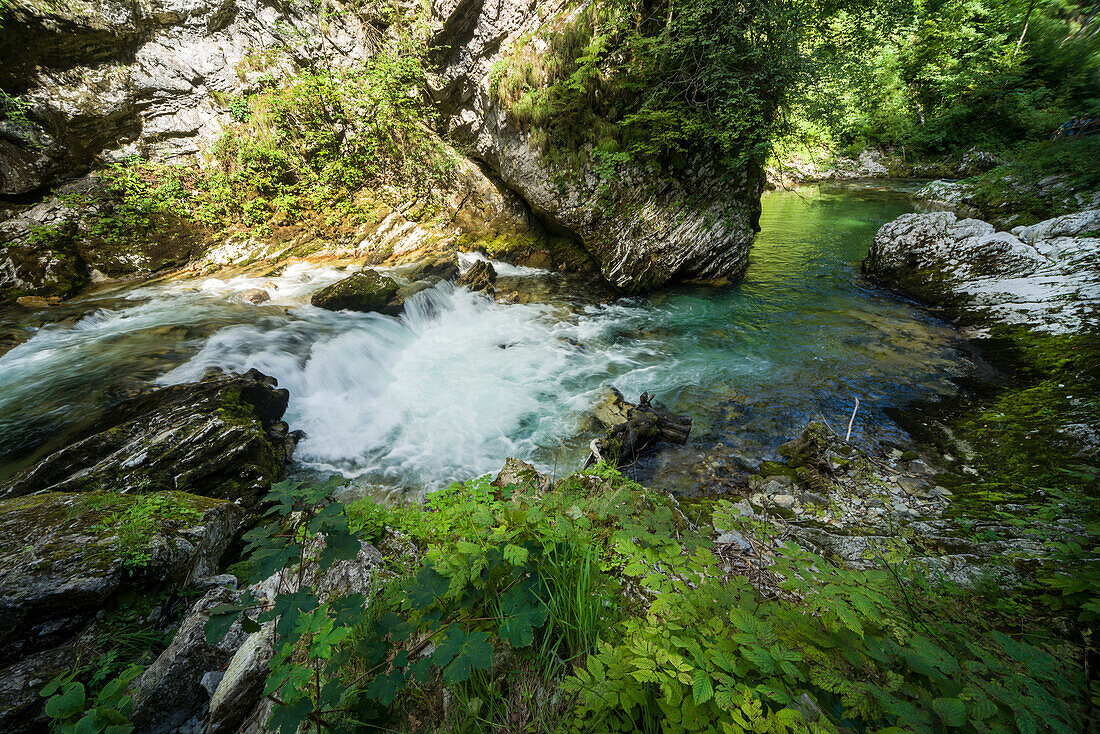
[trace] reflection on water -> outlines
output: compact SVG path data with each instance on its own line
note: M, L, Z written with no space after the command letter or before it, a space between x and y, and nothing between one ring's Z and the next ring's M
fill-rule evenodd
M273 375L292 392L287 421L309 434L297 453L301 467L358 477L362 483L404 488L431 486L497 469L510 454L562 473L580 462L593 429L587 416L603 385L613 384L631 398L646 390L694 420L693 440L683 449L671 449L635 468L645 481L685 489L713 470L713 456L766 454L815 415L845 426L856 396L862 403L855 434L873 440L900 440L902 435L883 410L953 390L949 377L964 369L950 329L863 281L857 268L877 227L912 208L898 191L833 187L765 195L761 228L745 282L724 288L693 287L601 305L586 304L566 286L538 289L551 298L543 304L503 305L445 284L413 296L403 317L328 312L308 306L308 294L348 273L333 267L292 266L271 277L197 280L145 286L88 306L99 309L78 321L42 327L31 340L0 358L0 460L11 470L49 449L137 385L196 379L206 367L255 368ZM257 308L233 296L257 285L269 289L274 299ZM516 269L513 284L555 277Z

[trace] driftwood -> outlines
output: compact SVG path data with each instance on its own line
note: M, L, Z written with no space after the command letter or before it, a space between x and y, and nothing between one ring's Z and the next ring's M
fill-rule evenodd
M646 393L642 394L637 405L629 404L618 391L614 391L614 397L609 401L610 405L601 406L605 414L610 412L615 416L604 424L612 423L604 437L593 440L590 446L591 452L585 467L603 459L620 467L634 462L640 455L659 441L681 444L686 443L691 429L691 417L673 414L660 404L652 402L652 397Z

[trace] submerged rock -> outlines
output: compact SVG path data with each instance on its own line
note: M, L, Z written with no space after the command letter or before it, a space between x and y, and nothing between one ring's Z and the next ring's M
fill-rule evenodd
M13 497L44 491L75 492L101 489L140 493L162 490L181 490L218 498L238 500L247 506L285 473L287 450L301 434L287 431L280 419L287 407L288 391L276 388L277 382L253 369L242 375L212 370L199 382L151 389L113 408L85 433L85 437L51 454L29 468L0 484L0 497Z
M311 305L333 311L348 310L364 312L378 312L390 315L398 315L404 309L404 301L399 295L400 286L392 279L373 270L367 269L324 288L311 297Z
M271 296L266 290L259 288L254 288L243 291L239 294L240 299L254 305L258 305L271 300Z
M1023 324L1053 332L1077 331L1093 323L1100 308L1100 208L1048 220L1029 227L1018 227L1011 232L997 231L993 225L974 219L960 219L950 212L907 214L883 226L876 235L862 269L878 279L929 302L949 306L983 319Z

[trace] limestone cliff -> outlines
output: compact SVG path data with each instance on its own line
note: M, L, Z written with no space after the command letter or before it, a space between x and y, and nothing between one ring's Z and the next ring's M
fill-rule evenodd
M611 178L585 161L568 167L551 163L489 94L489 72L520 35L533 32L564 8L543 3L437 0L430 8L436 46L443 49L427 89L410 89L409 94L430 94L439 114L437 134L461 149L451 190L432 194L443 201L443 215L428 222L406 214L417 209L416 195L345 235L338 245L297 240L218 242L190 233L166 245L164 238L120 254L92 246L71 199L60 199L51 192L70 179L137 154L158 161L206 161L223 130L232 125L235 102L309 70L356 66L395 40L387 4L326 1L304 6L279 0L157 0L48 3L37 0L13 0L0 16L0 83L4 115L0 122L0 195L11 197L13 221L0 232L2 243L22 248L0 256L0 287L6 294L69 295L97 273L115 277L178 265L209 250L208 262L225 263L317 252L382 260L430 249L476 246L480 236L543 240L549 232L571 239L587 251L609 283L632 293L678 279L721 279L742 274L758 220L763 174L754 165L730 174L701 159L675 175L642 165L622 165ZM42 247L43 232L58 241ZM395 12L412 13L412 3Z

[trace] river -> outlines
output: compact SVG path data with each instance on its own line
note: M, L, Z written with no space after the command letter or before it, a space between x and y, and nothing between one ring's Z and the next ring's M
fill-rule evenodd
M595 432L590 410L610 384L634 400L643 390L694 421L691 441L630 468L640 481L666 489L721 488L737 464L765 457L817 415L843 431L859 397L853 435L865 441L904 442L905 434L887 413L910 402L953 395L956 380L971 368L955 332L925 311L867 282L857 270L878 226L914 208L904 189L893 186L822 186L765 194L759 234L745 280L725 287L684 286L648 297L594 302L583 289L546 286L562 276L520 268L503 268L504 285L544 293L538 303L503 304L445 283L413 296L401 317L326 311L307 305L310 293L348 274L342 267L301 263L233 277L162 280L86 296L67 306L74 316L36 329L29 340L0 357L0 478L48 452L139 386L195 380L211 365L239 371L253 367L273 376L292 394L286 420L308 434L297 450L295 471L301 474L341 473L374 494L414 494L498 469L507 456L518 456L560 476L579 465ZM243 302L235 295L251 287L267 287L274 299L258 307Z

